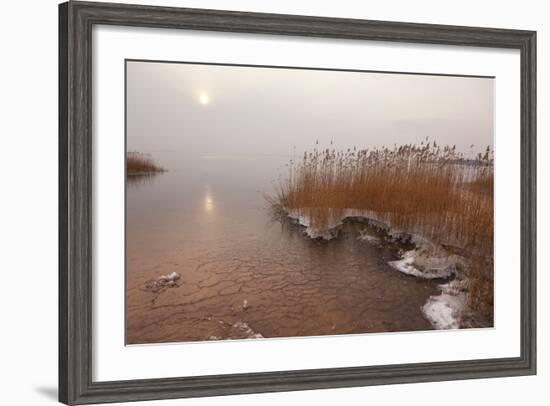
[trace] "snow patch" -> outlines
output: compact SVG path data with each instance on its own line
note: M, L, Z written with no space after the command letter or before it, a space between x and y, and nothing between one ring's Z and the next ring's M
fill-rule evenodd
M231 334L231 338L235 339L252 338L264 338L262 334L255 332L246 322L238 321L232 325Z
M459 281L455 280L440 286L442 293L437 296L431 296L422 308L423 313L436 329L457 329L461 327L466 307L466 296L463 290L464 281Z
M428 279L444 278L445 279L450 277L456 273L460 259L455 255L444 255L440 257L434 257L415 249L415 250L406 251L400 260L390 261L388 263L391 267L403 273L417 277Z
M390 261L388 263L391 267L403 273L414 276L419 277L424 277L424 273L420 271L414 266L414 262L416 255L416 250L411 250L406 252L405 252L400 260Z
M309 238L314 239L318 239L331 240L338 237L339 230L338 228L342 225L342 221L336 221L332 222L329 226L323 229L318 229L311 226L311 220L309 216L301 214L296 211L292 211L287 214L289 218L305 228L304 232Z
M464 314L466 310L466 299L467 283L461 270L465 265L465 259L457 255L450 255L440 246L436 245L417 236L413 236L412 240L417 245L416 249L405 252L400 260L388 262L390 266L399 271L407 274L426 279L449 278L454 275L455 279L445 284L439 285L441 291L440 295L431 296L422 308L422 312L435 329L457 329L462 327L464 322Z
M173 272L167 275L162 275L162 276L157 279L159 280L163 280L169 282L174 282L180 279L181 277L177 272Z
M167 275L162 275L155 279L147 281L145 285L146 290L150 291L154 293L160 292L166 290L164 289L175 287L179 287L178 282L181 278L180 274L176 272L173 272Z

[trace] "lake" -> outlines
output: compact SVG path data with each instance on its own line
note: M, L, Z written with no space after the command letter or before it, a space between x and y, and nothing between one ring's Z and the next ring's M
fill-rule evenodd
M127 188L126 233L127 255L127 344L178 342L226 339L264 338L427 330L433 329L420 310L431 295L439 295L438 282L417 278L397 272L387 262L399 258L397 248L386 243L374 244L357 239L364 225L346 223L338 239L327 241L310 240L300 226L274 217L265 195L274 192L278 176L284 176L287 156L269 155L222 155L201 154L182 158L174 151L157 151L154 155L169 171L148 177L129 178ZM150 282L174 272L181 276L175 285L155 291Z

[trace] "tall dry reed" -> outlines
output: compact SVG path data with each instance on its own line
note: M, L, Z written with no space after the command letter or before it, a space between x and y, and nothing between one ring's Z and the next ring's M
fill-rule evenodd
M417 234L456 250L469 259L470 303L492 318L493 230L493 153L489 147L473 158L467 159L452 146L441 146L427 140L418 145L406 145L384 148L359 150L355 148L339 151L334 148L321 149L317 147L311 152L306 152L300 159L290 161L288 178L281 182L276 200L284 208L308 217L313 227L320 229L328 227L342 217L345 209L354 209L372 213L381 221L404 232Z

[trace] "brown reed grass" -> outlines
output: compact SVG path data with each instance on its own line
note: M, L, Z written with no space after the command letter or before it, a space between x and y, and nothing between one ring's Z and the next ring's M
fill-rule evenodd
M162 172L165 170L156 164L150 155L132 151L127 153L126 165L127 169L127 176L138 175L145 175L158 172Z
M467 270L469 283L469 302L472 308L492 319L493 231L493 153L489 147L472 159L466 159L462 153L458 153L455 146L441 146L427 140L418 145L406 145L384 148L359 150L355 148L340 152L333 148L320 149L316 147L312 152L306 152L301 159L290 161L288 178L281 182L275 199L280 206L308 217L313 227L323 229L342 217L344 209L354 209L374 213L378 220L404 232L420 235L433 241L460 251L471 263Z

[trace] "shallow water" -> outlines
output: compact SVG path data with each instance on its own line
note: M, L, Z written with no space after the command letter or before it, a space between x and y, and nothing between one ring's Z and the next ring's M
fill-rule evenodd
M282 157L225 157L205 156L169 167L169 172L146 178L129 180L127 188L127 344L256 337L282 337L396 331L428 330L433 328L420 311L430 296L438 294L437 281L427 281L399 273L386 263L397 258L396 249L384 244L373 244L357 239L362 225L346 224L338 239L330 241L314 241L305 236L299 226L273 218L263 194L272 192L278 169L284 165ZM154 293L147 287L153 279L173 272L182 276L176 285Z

